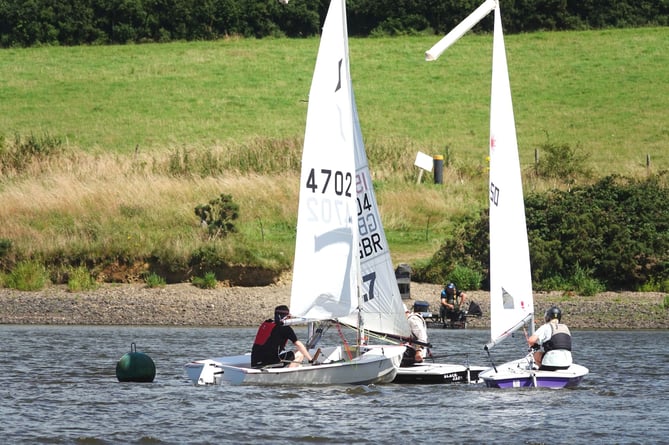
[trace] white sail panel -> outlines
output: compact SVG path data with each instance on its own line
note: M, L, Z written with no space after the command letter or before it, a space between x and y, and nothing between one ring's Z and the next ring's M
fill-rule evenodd
M332 1L323 30L309 96L299 195L296 245L291 296L291 312L297 316L320 319L343 317L357 310L358 302L356 279L358 275L358 234L356 222L355 163L353 146L355 142L351 87L348 54L346 16L342 1Z
M359 236L359 253L361 276L360 290L361 294L361 316L364 329L405 337L410 337L410 330L404 310L392 263L390 251L383 227L370 173L356 106L353 100L353 112L355 136L357 215L357 225ZM352 325L356 321L351 317L344 321Z
M511 333L510 330L530 314L534 313L529 252L520 166L510 86L500 13L498 6L494 11L493 63L492 74L490 128L490 182L489 186L490 212L490 261L491 341L495 341Z

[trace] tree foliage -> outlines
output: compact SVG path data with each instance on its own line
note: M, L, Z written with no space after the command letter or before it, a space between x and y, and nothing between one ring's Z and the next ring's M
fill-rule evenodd
M669 173L664 173L639 180L615 175L606 177L592 185L577 187L567 191L556 190L545 194L534 194L526 197L525 204L533 283L540 287L543 282L569 282L587 272L590 278L602 283L609 289L638 290L648 283L662 283L669 279L669 199ZM465 223L453 238L446 241L428 264L413 271L416 278L432 280L436 277L446 277L458 264L481 270L489 277L488 218L487 210L476 220Z
M260 38L270 36L305 37L319 34L330 0L291 0L286 6L275 0L6 0L0 3L0 47L42 45L117 44L182 40L211 40L233 35ZM669 3L665 0L651 0L640 2L632 0L508 0L503 3L503 20L506 33L615 27L632 27L669 24ZM455 26L480 4L481 0L349 0L347 5L349 33L356 36L407 34L422 32L443 34ZM488 16L474 30L492 30L492 17Z

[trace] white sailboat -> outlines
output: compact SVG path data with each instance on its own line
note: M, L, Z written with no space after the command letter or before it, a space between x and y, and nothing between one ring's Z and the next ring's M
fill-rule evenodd
M196 384L285 384L310 385L387 383L394 379L406 347L394 344L367 345L363 340L370 335L388 336L394 339L408 338L410 334L393 269L388 246L381 222L366 158L350 75L345 0L332 0L325 21L310 91L301 172L296 243L290 306L293 322L312 323L331 320L359 330L357 346L350 348L340 346L324 347L316 354L317 332L308 345L313 355L317 355L315 363L294 367L252 368L249 354L196 361L186 364L187 375Z
M534 332L534 309L529 252L519 158L505 48L498 0L487 0L456 28L426 53L427 60L435 60L447 48L489 13L494 10L493 59L491 96L490 137L489 227L490 233L490 281L491 341L484 347L487 351L517 330L524 329ZM492 367L478 375L490 387L523 387L528 386L557 388L577 385L588 372L587 368L573 363L567 370L551 371L535 370L531 352L524 358Z

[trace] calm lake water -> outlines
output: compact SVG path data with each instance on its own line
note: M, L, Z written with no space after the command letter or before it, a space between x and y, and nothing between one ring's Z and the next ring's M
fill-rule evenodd
M3 443L58 444L195 444L226 443L309 444L466 443L573 444L577 443L628 444L668 443L669 439L669 333L665 331L584 331L574 332L575 360L591 369L579 388L559 390L537 389L498 390L478 385L398 385L285 388L281 387L193 387L187 379L182 366L193 359L247 351L256 329L17 326L1 325L2 351L0 434ZM435 354L448 354L441 362L462 363L467 354L471 364L489 365L482 348L488 337L488 331L429 329ZM155 361L157 372L154 383L118 383L115 372L116 362L129 350L132 342ZM493 351L496 362L517 357L522 335L508 340Z

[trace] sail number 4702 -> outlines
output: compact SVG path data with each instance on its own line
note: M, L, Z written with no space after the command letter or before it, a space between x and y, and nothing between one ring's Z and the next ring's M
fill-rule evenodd
M313 193L320 189L321 193L324 194L330 192L334 192L334 195L350 197L352 192L351 190L353 184L352 175L350 172L334 171L327 169L321 169L319 174L312 168L309 173L305 187L311 189Z

